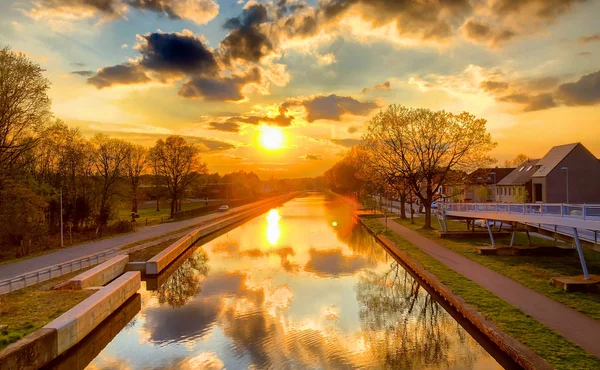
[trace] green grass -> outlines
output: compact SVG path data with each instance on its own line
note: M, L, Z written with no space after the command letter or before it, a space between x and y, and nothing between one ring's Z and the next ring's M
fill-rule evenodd
M446 266L391 231L384 231L385 227L375 219L364 219L365 223L376 232L383 234L430 272L437 276L440 281L462 298L481 312L485 317L493 322L503 331L535 352L557 369L600 369L600 360L542 324L475 283Z
M178 236L177 238L173 238L152 246L143 249L135 252L129 253L129 262L143 262L147 261L159 253L180 238Z
M141 226L146 225L146 219L148 219L148 225L155 224L166 221L170 215L170 204L167 202L161 202L159 211L156 211L155 206L147 208L138 209L139 219L138 217L137 223ZM180 206L182 211L201 208L205 207L205 203L201 202L197 202L193 203L184 203ZM123 209L119 209L117 214L119 219L124 220L131 220L131 208L125 208Z
M6 347L47 324L94 293L94 290L51 290L51 287L59 282L68 280L72 277L81 273L86 270L80 270L33 286L0 296L0 349Z
M410 224L410 221L397 219L396 222L420 233L424 236L466 257L514 280L531 289L581 312L596 320L600 320L600 294L590 294L582 292L572 292L568 293L550 283L551 277L582 275L581 265L577 254L574 250L571 255L565 256L484 256L477 253L473 247L491 244L489 238L485 237L477 239L452 240L439 238L434 230L422 230L423 220L417 220L415 224ZM584 249L584 253L589 273L594 274L600 274L600 252ZM532 236L532 245L537 246L552 246L554 240ZM525 233L517 233L515 240L517 246L527 246L528 242ZM510 237L496 238L496 246L508 246L510 242ZM457 222L449 222L449 229L460 228L464 230L466 226ZM435 223L431 223L436 228L440 226Z

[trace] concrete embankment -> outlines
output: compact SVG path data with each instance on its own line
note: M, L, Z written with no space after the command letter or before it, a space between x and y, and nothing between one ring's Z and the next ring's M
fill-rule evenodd
M147 275L155 275L160 273L190 247L200 239L217 232L222 229L257 216L265 212L271 208L286 202L298 195L298 192L293 194L287 195L265 202L250 210L238 213L214 223L206 225L192 231L184 236L149 260L147 261L145 271Z
M362 219L358 218L359 221L393 257L398 262L409 272L424 282L451 306L488 338L502 351L511 358L517 364L525 369L534 369L549 370L553 368L542 358L525 346L501 330L493 323L487 319L474 307L467 303L459 296L455 294L434 275L425 269L421 264L414 260L406 253L399 248L391 241L384 236L376 233L364 223Z
M141 279L140 272L127 272L86 299L41 329L27 336L18 342L11 345L0 353L0 369L6 370L31 369L37 369L43 366L79 342L139 290Z
M111 281L124 273L126 265L129 261L129 255L119 255L67 281L65 285L61 288L66 289L82 290L93 287L100 287Z

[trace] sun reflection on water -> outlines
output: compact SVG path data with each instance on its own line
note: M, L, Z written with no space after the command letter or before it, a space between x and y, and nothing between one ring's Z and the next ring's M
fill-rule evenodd
M279 221L281 218L277 209L271 209L266 217L267 221L267 228L266 232L267 240L270 245L276 245L281 235L281 231Z

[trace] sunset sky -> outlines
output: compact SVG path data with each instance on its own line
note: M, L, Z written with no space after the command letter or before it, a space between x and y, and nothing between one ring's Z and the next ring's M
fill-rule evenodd
M7 45L43 65L52 84L53 113L88 136L101 132L150 146L160 137L174 133L199 144L210 171L223 173L240 169L256 172L261 178L319 176L358 141L370 117L389 103L459 112L465 110L488 120L488 128L498 145L492 154L501 162L521 153L540 158L551 146L579 141L600 157L600 1L572 0L309 0L244 1L240 0L3 0L0 4L0 46Z

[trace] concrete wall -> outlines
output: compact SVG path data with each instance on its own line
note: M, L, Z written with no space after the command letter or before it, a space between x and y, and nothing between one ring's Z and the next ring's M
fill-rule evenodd
M126 265L129 261L129 254L119 255L67 281L65 288L79 290L91 287L100 287L111 281L121 275L125 270Z
M60 354L73 346L80 341L113 312L117 309L134 294L139 290L141 281L141 274L138 272L127 272L103 288L44 327L46 329L53 329L57 331L57 353Z
M24 338L8 347L0 352L0 369L5 370L32 370L37 369L49 362L58 355L57 350L57 340L56 331L51 329L40 329L28 335Z

